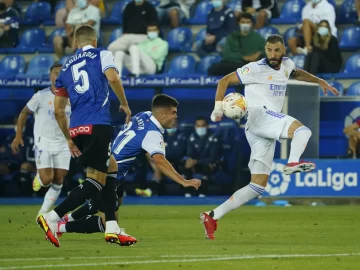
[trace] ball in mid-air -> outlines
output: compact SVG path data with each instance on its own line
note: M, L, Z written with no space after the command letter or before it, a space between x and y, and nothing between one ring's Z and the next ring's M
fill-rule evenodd
M247 111L247 102L244 96L238 93L233 93L227 94L223 100L223 111L226 117L233 119L239 119L246 115Z

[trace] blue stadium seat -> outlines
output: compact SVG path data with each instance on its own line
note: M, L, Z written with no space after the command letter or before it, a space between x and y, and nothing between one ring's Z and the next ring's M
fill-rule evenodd
M71 56L64 56L57 62L60 64L64 65L65 63Z
M292 61L294 62L297 67L301 69L304 68L305 61L306 57L305 55L295 55L291 57Z
M360 28L359 26L357 27L352 27L346 28L343 32L339 45L342 51L355 51L358 49L360 49Z
M54 51L53 40L55 36L64 36L66 35L65 30L64 28L57 28L59 29L55 29L47 38L47 43L43 46L38 49L39 52L42 53L54 53Z
M40 28L33 28L35 29L26 30L22 35L20 39L20 41L17 47L8 49L9 54L10 53L33 53L46 44L46 36L44 30Z
M111 34L109 40L109 44L116 40L118 38L123 34L122 28L120 27L121 28L114 29Z
M357 18L357 13L355 4L355 0L343 0L345 1L341 4L340 8L337 13L336 23L353 23Z
M190 28L186 27L179 27L171 30L168 34L167 40L169 44L169 51L176 52L180 51L189 52L191 51L192 39L192 33Z
M199 42L204 40L206 36L206 28L202 28L197 34L195 40L195 42Z
M292 27L288 28L285 32L283 36L286 46L289 44L287 43L290 38L298 36L297 35L297 33L296 32L298 28L296 27Z
M0 76L14 76L18 74L23 74L25 70L25 61L23 57L21 56L5 56L0 63Z
M284 3L284 4L281 10L280 17L276 19L271 19L271 23L274 24L291 24L296 23L301 21L301 13L302 9L305 5L306 4L304 0L289 0Z
M148 2L150 3L155 7L159 6L161 1L157 0L149 0Z
M206 56L200 60L200 61L197 65L196 70L196 74L203 75L207 75L207 71L210 66L214 63L219 62L221 61L221 57L218 55L208 55L210 56Z
M190 55L182 55L178 56L171 60L170 67L167 73L172 76L186 76L193 75L195 71L195 62L196 64L194 57Z
M186 20L185 19L185 23L192 25L197 25L206 24L207 16L210 11L213 7L213 5L209 2L211 1L202 1L197 5L194 16L193 17Z
M66 4L65 6L65 1L59 1L56 5L54 11L54 15L53 13L54 17L56 13L59 9L65 8Z
M352 84L351 84L347 90L347 96L360 96L360 82L356 82Z
M109 17L102 20L102 24L122 24L122 14L126 6L132 0L123 0L125 1L120 1L115 3L112 8L111 13Z
M329 84L334 87L340 92L340 96L343 96L344 94L344 88L342 84L340 82L336 81L328 81ZM320 96L325 96L321 90L318 92L320 92ZM328 96L335 96L332 93L328 92Z
M346 61L344 71L344 73L351 73L355 72L359 73L359 77L360 75L360 54L357 54L352 56Z
M266 26L268 27L264 27L256 31L266 40L267 38L267 37L273 34L280 34L278 29L274 27L270 26Z
M45 2L36 2L30 4L27 9L24 18L23 23L27 25L38 25L47 21L51 21L52 19L51 14L51 7L49 3Z
M235 12L236 11L242 11L242 5L241 1L231 1L229 2L225 5L231 9Z
M45 55L37 55L32 58L29 64L28 71L27 69L26 75L28 76L44 78L49 76L50 68L54 63L54 59L52 55L47 55L43 54Z

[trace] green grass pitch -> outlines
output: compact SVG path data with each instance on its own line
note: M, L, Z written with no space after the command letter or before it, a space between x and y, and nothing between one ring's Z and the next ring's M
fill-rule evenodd
M81 235L77 234L64 234L60 241L60 248L56 248L46 241L41 230L34 221L39 206L0 206L0 269L78 269L156 269L215 269L219 270L238 269L266 269L287 270L304 269L308 270L317 269L360 269L360 206L334 206L316 207L304 206L282 207L260 207L246 206L232 212L219 221L215 241L206 240L198 218L201 211L210 210L210 206L123 206L120 210L120 226L139 240L135 246L125 248L105 243L102 234Z

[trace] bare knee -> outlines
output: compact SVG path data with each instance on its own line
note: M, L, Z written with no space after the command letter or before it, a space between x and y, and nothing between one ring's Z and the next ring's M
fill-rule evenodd
M108 172L116 172L118 171L118 167L115 159L113 155L111 155L110 158L109 163Z
M252 174L251 177L251 182L261 186L266 187L268 181L269 175L267 174Z

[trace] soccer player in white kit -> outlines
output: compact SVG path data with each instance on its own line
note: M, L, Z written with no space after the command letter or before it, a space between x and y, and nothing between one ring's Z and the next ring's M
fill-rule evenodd
M51 86L37 92L26 105L21 112L18 119L16 136L11 145L13 152L19 151L19 145L24 145L22 137L22 131L27 119L28 114L33 113L35 118L34 130L35 160L38 173L33 182L33 187L34 191L38 191L42 187L50 187L45 196L39 214L47 213L55 203L60 194L63 185L63 181L69 169L71 155L67 142L62 132L59 127L54 114L54 98L55 82L60 72L62 65L56 64L50 68L50 74ZM66 108L66 113L69 118L71 109L69 104Z
M212 121L220 121L223 115L222 101L229 84L245 84L245 95L248 105L248 117L244 132L251 149L249 167L251 174L251 182L246 186L238 190L225 202L211 211L201 213L200 218L205 230L206 238L214 240L214 232L217 227L217 220L227 213L239 207L252 199L261 195L266 187L271 170L277 140L292 139L288 163L284 168L284 174L291 174L297 172L307 172L316 168L315 163L299 161L311 135L311 130L291 116L281 113L289 77L302 81L317 83L325 94L329 91L335 95L339 94L337 90L331 86L327 82L296 67L292 60L284 56L286 52L283 38L278 35L272 35L267 38L265 48L266 58L256 62L252 62L223 77L218 84L216 95L215 107L211 115Z

